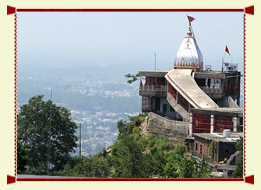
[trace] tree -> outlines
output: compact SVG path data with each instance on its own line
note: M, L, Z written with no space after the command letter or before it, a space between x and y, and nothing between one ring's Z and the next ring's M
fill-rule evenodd
M71 120L71 116L70 111L63 107L56 106L51 100L45 102L42 95L32 97L27 104L21 106L17 119L18 123L17 122L18 144L20 142L26 152L27 156L31 161L26 163L27 173L38 174L47 174L51 171L59 170L63 168L66 163L71 159L70 153L73 152L75 147L77 147L76 140L77 142L77 136L75 135L77 127L76 123ZM18 159L18 167L20 167L19 163ZM18 153L23 155L23 152Z
M18 139L17 144L17 171L19 174L23 174L26 170L26 165L30 162L29 158L27 154L28 150L23 143L21 143Z
M135 140L134 136L130 134L130 135L123 136L115 143L114 144L112 150L112 156L107 158L108 164L112 167L114 168L114 172L111 177L118 178L140 178L149 177L147 171L144 170L144 166L146 169L147 163L146 165L147 160L145 156L146 155L142 153L142 146L139 142Z
M126 78L132 78L128 80L127 83L131 84L136 81L138 80L139 74L133 75L132 75L128 73L128 74L125 75Z
M239 142L237 143L236 148L239 152L240 150L239 157L239 158L236 163L236 168L232 175L232 177L237 178L243 178L243 137L241 137Z

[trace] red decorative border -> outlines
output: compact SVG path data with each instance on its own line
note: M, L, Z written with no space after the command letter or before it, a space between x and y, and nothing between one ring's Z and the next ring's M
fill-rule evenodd
M42 9L44 8L38 9L34 9L30 8L26 9L22 8L21 9L17 9L14 7L8 5L7 8L7 15L16 13L17 12L183 12L187 11L194 12L244 12L248 14L254 15L254 5L247 7L246 7L243 9L225 9L221 8L207 9L187 9L189 8L183 9Z
M247 7L243 9L17 9L14 7L7 5L7 15L14 14L15 34L15 43L14 47L15 53L14 57L15 59L14 70L15 79L14 83L15 87L14 93L16 94L14 99L15 103L14 110L15 108L15 114L14 118L15 122L15 138L14 142L15 148L14 152L15 154L15 165L14 176L7 175L7 184L15 183L17 181L244 181L247 183L254 184L254 175L246 176L246 166L245 168L246 160L245 158L246 154L245 145L246 141L245 137L246 131L246 101L245 97L246 89L246 83L245 79L246 69L245 59L246 61L245 53L246 47L245 49L246 40L245 36L246 28L245 26L246 22L245 14L249 14L254 15L254 5ZM183 11L204 12L244 12L243 17L243 86L243 94L244 124L244 168L243 175L246 178L183 178L177 178L179 179L171 178L110 178L19 178L17 179L17 126L17 65L17 16L16 12L185 12Z
M239 181L245 181L245 183L255 184L254 183L254 175L248 176L247 176L244 178L199 178L21 178L15 179L17 178L9 175L7 175L7 184L15 183L17 181L234 181L232 182Z
M17 14L15 14L14 17L15 28L14 30L15 38L14 52L15 50L14 55L15 60L14 67L14 78L15 76L14 83L15 87L14 92L15 97L14 100L14 122L15 120L14 127L15 130L14 135L15 141L14 143L15 147L14 154L15 158L15 162L14 171L16 177L17 175Z
M244 178L18 178L17 181L244 181Z
M246 36L245 38L246 30L246 17L244 13L243 18L243 132L244 136L243 143L243 176L247 175L246 174L246 140L246 97L246 76L245 78L246 72Z

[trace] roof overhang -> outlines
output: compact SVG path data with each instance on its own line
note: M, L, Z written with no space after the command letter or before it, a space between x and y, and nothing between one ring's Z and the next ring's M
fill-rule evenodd
M201 108L218 107L218 105L206 94L201 90L197 84L192 76L193 74L192 70L186 69L172 69L172 70L168 72L165 76L166 79L172 87L176 89L194 108Z
M139 71L138 75L140 76L155 77L163 77L169 72L167 71Z
M237 108L220 107L216 108L194 108L190 109L191 113L201 114L208 115L216 115L220 116L235 117L243 117L243 108Z

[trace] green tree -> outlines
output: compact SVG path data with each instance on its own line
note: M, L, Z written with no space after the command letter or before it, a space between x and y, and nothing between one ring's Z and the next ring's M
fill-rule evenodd
M134 82L138 80L139 74L136 74L136 75L132 75L128 73L128 74L125 75L126 78L128 78L129 80L127 81L127 83L132 84ZM129 78L130 78L130 79Z
M117 124L119 131L119 135L116 142L110 147L110 151L103 150L103 151L90 158L75 158L67 164L63 170L57 172L57 175L68 176L100 177L125 178L145 178L156 177L179 178L205 178L209 177L210 172L204 157L199 162L188 154L185 143L176 144L175 146L166 140L157 138L151 134L147 136L141 136L139 132L139 128L146 115L140 115L133 117L129 117L128 121L121 120Z
M99 158L95 157L90 158L82 157L74 157L72 160L65 165L64 169L59 171L55 173L55 175L62 176L66 176L85 177L108 177L109 175L109 168L104 160L100 160Z
M243 178L243 137L241 137L239 142L237 143L236 147L239 152L240 150L239 158L236 163L236 168L232 175L232 177L237 178Z
M76 123L71 120L71 116L70 111L63 107L56 106L51 100L47 101L43 101L43 96L39 95L30 99L27 104L21 106L19 113L17 117L18 121L17 125L18 139L18 143L20 143L24 146L23 149L28 151L17 153L22 154L26 154L30 160L26 165L27 169L27 173L40 174L47 174L51 171L59 170L63 168L66 163L71 159L70 153L73 152L75 147L77 147L76 140L77 142L77 136L75 135L77 127ZM18 160L18 167L20 167L20 160ZM18 159L21 158L22 155L18 155Z
M21 143L18 139L17 144L17 172L20 174L22 174L26 172L26 168L27 164L31 161L30 160L27 154L28 153L28 149L26 148L25 144Z
M133 135L126 135L128 136L124 136L117 141L113 146L112 151L112 157L108 156L108 163L114 170L112 177L119 178L119 177L124 178L131 178L148 177L149 174L144 170L144 166L147 166L147 162L148 160L143 153L142 147L140 143L136 141Z
M200 162L200 163L197 164L197 167L195 175L196 178L210 178L210 173L211 173L208 165L204 156L203 156Z
M210 171L208 168L208 166L204 157L201 159L200 163L197 162L195 158L192 158L184 157L181 162L178 163L179 173L179 178L209 178L210 176Z

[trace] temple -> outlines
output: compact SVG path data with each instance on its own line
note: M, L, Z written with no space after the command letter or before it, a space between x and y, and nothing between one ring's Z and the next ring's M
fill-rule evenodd
M139 75L141 79L140 84L139 95L142 96L142 112L152 112L170 120L189 122L189 132L188 137L193 138L193 133L206 133L223 132L223 130L228 129L233 132L241 132L243 123L243 108L239 107L240 99L240 84L241 74L237 69L237 65L230 63L222 63L224 67L219 71L213 71L210 64L206 65L204 70L203 57L194 34L191 23L194 19L188 16L189 24L187 32L177 52L174 62L174 68L168 71L139 71Z

